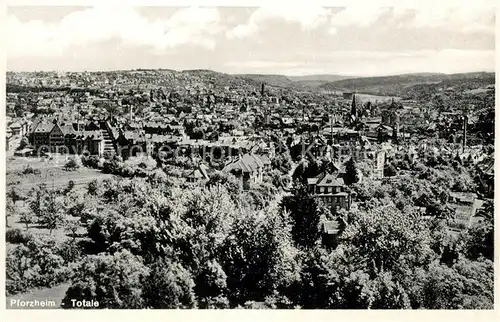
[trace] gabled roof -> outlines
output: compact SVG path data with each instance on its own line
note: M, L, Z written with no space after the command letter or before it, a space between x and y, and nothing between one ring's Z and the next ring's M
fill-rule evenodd
M343 186L345 181L341 178L339 178L335 175L324 173L318 178L318 180L316 184L318 186L326 186L330 187L337 186Z
M343 179L339 177L338 178L338 173L332 174L325 171L317 176L313 178L308 178L307 181L309 185L315 185L325 187L327 187L344 186L345 184Z
M224 167L223 172L240 171L244 173L248 172L251 173L255 172L258 168L263 168L266 163L264 161L261 156L253 154L246 154L242 156L236 161L232 162L228 164Z
M44 122L40 122L36 127L33 132L36 133L50 133L53 128L55 125L52 123Z
M69 124L65 125L59 126L64 135L68 134L72 134L76 132L73 127L72 125Z

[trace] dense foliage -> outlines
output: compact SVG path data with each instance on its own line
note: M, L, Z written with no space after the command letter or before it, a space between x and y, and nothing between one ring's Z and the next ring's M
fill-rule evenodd
M153 171L143 178L125 178L91 182L85 190L53 191L42 186L28 193L26 220L43 225L49 230L64 228L70 237L62 241L50 235L43 239L13 229L8 234L10 244L7 254L7 290L10 294L70 281L63 306L70 307L71 299L98 300L101 308L234 308L238 307L301 308L395 309L410 308L493 308L493 204L486 202L478 213L483 220L453 239L446 231L448 209L444 206L448 190L469 191L473 182L462 166L445 166L429 168L422 164L407 165L414 181L399 175L378 183L365 178L358 181L355 162L349 161L350 183L358 202L351 210L333 214L323 205L308 194L303 179L330 165L319 163L299 164L294 174L295 183L290 192L284 196L270 183L262 183L250 191L241 191L235 177L219 172L214 173L208 182L188 189L172 183L161 170ZM341 228L333 248L322 244L322 223L337 219ZM283 160L276 160L277 176L290 169ZM77 220L69 222L61 220L61 213ZM18 199L18 194L12 189L9 199ZM84 234L77 234L79 225Z

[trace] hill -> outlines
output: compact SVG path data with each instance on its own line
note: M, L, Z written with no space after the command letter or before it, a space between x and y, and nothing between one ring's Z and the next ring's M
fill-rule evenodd
M282 75L262 74L237 74L239 75L234 75L241 78L258 82L267 84L267 85L279 87L293 87L294 84L292 80L287 77Z
M317 74L319 75L315 75L293 76L287 76L290 80L298 82L333 82L343 80L345 79L358 78L355 76L333 75L329 74Z
M357 78L347 79L331 82L320 85L320 88L326 90L346 90L377 95L385 95L407 97L418 99L423 95L422 91L436 90L443 90L447 88L457 86L461 89L472 89L491 84L495 82L495 74L486 72L478 72L474 73L448 74L439 74L427 73L421 74L407 74L391 76Z

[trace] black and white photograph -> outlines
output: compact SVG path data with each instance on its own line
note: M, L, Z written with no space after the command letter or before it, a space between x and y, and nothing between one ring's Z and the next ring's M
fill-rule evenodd
M495 2L428 2L419 6L404 2L387 6L358 2L335 6L313 1L281 2L245 6L108 4L104 1L83 5L8 5L5 14L5 94L4 98L5 162L5 306L7 310L198 309L234 310L494 310L495 27Z

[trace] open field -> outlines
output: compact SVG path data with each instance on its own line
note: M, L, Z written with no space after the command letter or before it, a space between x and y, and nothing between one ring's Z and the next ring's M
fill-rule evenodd
M104 174L98 170L86 168L81 166L77 169L73 171L66 171L64 168L65 161L56 159L45 161L39 158L14 157L7 159L6 174L6 180L7 190L11 185L21 190L27 191L42 183L51 188L59 189L67 186L70 181L73 181L76 187L85 185L95 179L100 180L113 177L111 174ZM38 173L23 174L23 170L30 167Z

